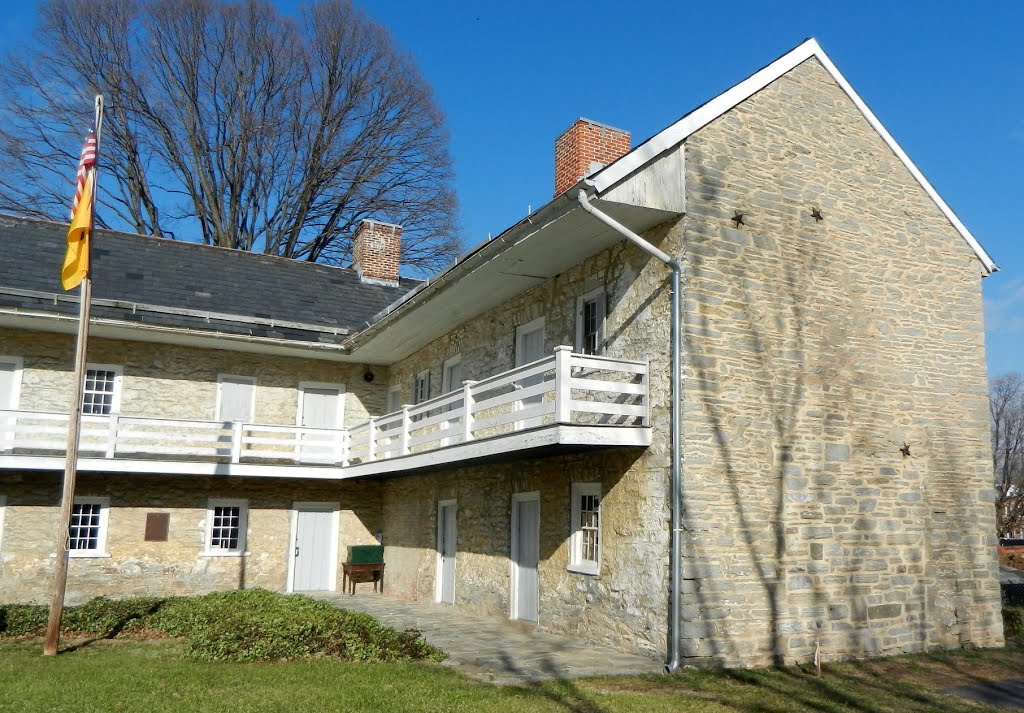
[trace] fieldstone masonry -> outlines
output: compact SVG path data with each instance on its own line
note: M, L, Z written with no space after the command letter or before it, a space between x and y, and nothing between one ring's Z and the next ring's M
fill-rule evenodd
M810 59L685 141L687 215L649 231L645 238L684 261L684 562L682 644L685 663L743 665L808 661L819 641L826 659L1002 643L990 457L979 263L968 246L816 59ZM515 327L545 317L545 350L574 342L576 298L600 286L606 293L605 354L650 360L653 445L643 450L609 450L470 465L369 483L302 484L284 479L258 482L174 477L88 476L80 490L111 495L110 561L72 562L72 585L79 593L137 593L247 586L284 587L289 503L300 499L342 502L345 545L384 530L389 593L415 601L435 598L437 502L457 500L456 608L503 617L509 614L511 496L537 490L541 516L540 628L634 651L665 651L668 592L669 342L668 270L625 242L591 258L497 308L462 324L367 383L356 366L97 340L95 362L125 363L124 413L162 403L177 417L211 419L216 373L257 374L257 421L294 424L296 385L304 379L348 384L346 424L383 412L386 388L398 386L409 403L414 375L429 368L435 397L444 360L461 353L464 379L479 379L514 366ZM40 599L55 511L57 479L50 474L0 474L0 494L8 497L0 561L1 598ZM0 331L0 352L25 355L24 408L63 409L71 338ZM217 562L198 559L207 496L250 497L250 557ZM569 573L570 487L574 481L602 483L601 572L597 576ZM171 508L172 543L140 543L145 511Z

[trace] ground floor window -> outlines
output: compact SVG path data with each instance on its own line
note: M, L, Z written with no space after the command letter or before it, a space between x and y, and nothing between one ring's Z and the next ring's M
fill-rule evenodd
M600 569L600 552L601 540L600 531L601 509L601 483L574 483L571 487L571 513L572 525L569 570L589 574L598 574Z
M109 499L94 497L76 497L73 503L69 526L68 547L70 556L78 557L105 556L108 512L109 508Z
M208 505L207 522L206 555L238 555L244 553L247 524L247 501L241 500L211 499Z

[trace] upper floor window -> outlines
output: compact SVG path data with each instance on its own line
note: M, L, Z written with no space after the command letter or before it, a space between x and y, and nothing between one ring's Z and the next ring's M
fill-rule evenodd
M105 556L109 502L109 498L91 497L76 497L73 502L69 530L68 548L70 556L81 557L90 557Z
M576 329L576 351L579 353L595 355L603 353L604 347L604 323L606 307L606 300L603 290L595 290L577 298Z
M89 364L86 369L82 408L83 415L106 415L118 412L120 393L120 386L122 370L120 366Z
M601 522L601 483L573 483L571 487L571 510L572 526L570 544L570 570L587 574L600 574Z
M430 397L430 370L424 370L416 375L414 380L413 397L413 404L419 404L427 401Z

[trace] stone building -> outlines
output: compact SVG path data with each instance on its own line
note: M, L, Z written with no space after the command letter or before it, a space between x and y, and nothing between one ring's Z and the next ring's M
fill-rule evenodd
M337 589L347 545L383 542L389 595L533 622L543 629L692 663L747 665L808 660L819 642L826 659L1002 643L980 283L996 266L812 39L631 150L627 133L582 118L558 139L555 198L425 283L398 279L399 227L368 221L357 238L354 269L339 269L101 230L96 238L95 306L73 535L69 597L196 592L255 585L283 591ZM0 266L0 567L0 601L43 601L53 564L76 301L56 289L62 225L3 217L0 242L11 259ZM681 275L679 447L673 448L671 266ZM679 521L677 550L671 546L673 512Z

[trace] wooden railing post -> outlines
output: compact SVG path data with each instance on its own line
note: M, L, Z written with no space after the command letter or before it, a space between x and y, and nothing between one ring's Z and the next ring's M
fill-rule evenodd
M571 365L572 347L563 345L555 348L555 405L554 422L559 423L571 423L570 403L571 399Z
M371 416L368 422L368 437L367 448L368 450L367 461L372 461L376 460L376 418Z
M650 426L650 366L650 362L648 359L645 370L641 376L641 382L644 387L644 392L642 396L642 402L645 408L645 413L641 420L641 425L646 427Z
M463 382L463 415L462 419L463 429L463 436L462 441L467 442L473 439L473 431L474 419L472 409L475 401L472 388L478 381L467 380Z
M349 433L347 429L343 429L339 434L338 461L343 468L349 464Z
M105 456L108 459L114 459L116 450L116 443L119 425L119 413L110 413L108 419L108 423L107 444Z
M400 455L407 455L411 452L409 444L410 436L411 422L409 413L410 405L402 405L402 415L400 437Z
M234 421L233 424L232 438L231 459L231 463L239 463L241 457L243 434L244 430L242 421Z

